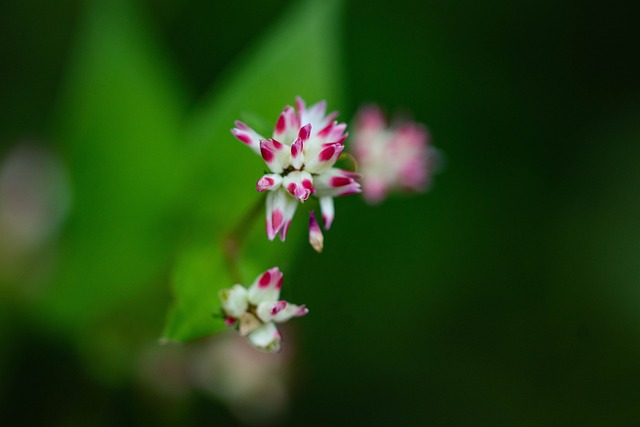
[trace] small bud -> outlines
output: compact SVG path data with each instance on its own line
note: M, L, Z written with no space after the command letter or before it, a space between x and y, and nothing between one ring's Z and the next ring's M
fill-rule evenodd
M310 211L309 228L309 242L316 252L321 253L323 249L323 235L316 219L314 211Z

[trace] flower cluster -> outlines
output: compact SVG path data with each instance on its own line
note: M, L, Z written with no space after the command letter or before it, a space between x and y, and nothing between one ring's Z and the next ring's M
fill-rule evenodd
M274 323L283 323L293 317L300 317L308 313L308 309L304 305L300 306L279 299L283 276L278 267L273 267L257 277L253 283L248 289L238 283L231 288L221 290L219 296L222 303L222 307L225 323L229 326L235 326L241 335L246 337L251 344L259 349L270 352L279 350L281 337Z
M231 134L263 158L270 171L257 181L256 190L260 192L268 191L266 199L266 231L270 241L278 235L283 242L299 203L305 203L312 195L318 198L325 230L329 229L334 218L334 197L362 192L369 202L379 202L393 189L418 190L426 189L429 183L434 154L428 144L428 134L420 124L406 123L388 129L381 111L376 107L368 107L360 113L356 122L355 157L360 166L361 174L337 168L335 164L345 148L346 124L335 121L336 113L326 114L326 102L322 101L309 107L298 96L295 107L286 106L278 118L271 138L265 138L243 122L237 120ZM219 293L226 325L233 326L256 348L270 352L279 350L281 338L275 324L296 317L305 315L308 311L305 306L298 306L279 299L283 274L276 266L259 276L248 289L238 284ZM309 227L309 242L316 251L322 252L324 238L314 213L310 210ZM360 185L357 179L362 179L363 191Z
M394 127L387 127L384 116L380 109L375 106L369 106L362 109L356 120L356 128L353 140L354 155L358 161L362 184L364 198L371 203L379 203L386 197L388 193L396 189L408 191L421 191L427 189L429 185L434 162L434 152L429 145L429 136L425 128L420 124L409 122L404 122Z
M266 228L268 239L273 240L277 234L284 241L290 224L299 202L305 202L312 195L318 198L325 229L329 229L334 217L334 197L357 193L361 191L357 174L333 167L344 149L346 124L334 121L338 113L325 114L326 102L322 101L308 108L299 96L296 100L297 110L290 106L285 107L277 121L271 138L265 138L243 122L237 121L231 132L239 140L248 146L263 158L271 172L258 179L256 188L258 192L269 191L266 201Z

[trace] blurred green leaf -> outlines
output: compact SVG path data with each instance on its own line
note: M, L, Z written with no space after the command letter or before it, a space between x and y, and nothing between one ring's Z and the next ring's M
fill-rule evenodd
M197 235L180 252L173 278L173 288L176 300L168 315L163 339L181 341L196 338L223 328L222 319L212 317L220 312L217 291L232 285L233 281L223 263L221 240L259 197L255 190L255 183L265 169L264 161L230 136L233 121L240 118L257 127L265 121L273 124L283 107L294 102L295 96L300 95L310 104L326 98L331 109L335 109L342 92L341 59L339 55L339 24L340 0L312 0L301 3L281 20L262 41L233 67L195 116L187 131L188 168L192 173L189 193L194 207L190 221ZM242 284L249 284L261 272L278 264L285 272L285 282L287 268L307 221L301 208L294 220L286 243L267 241L262 213L253 225L241 257Z
M59 268L52 287L39 312L70 329L86 328L91 321L106 314L116 305L134 296L144 287L157 282L167 264L174 240L172 221L174 206L182 174L177 163L179 134L183 119L185 102L162 52L155 45L148 28L131 2L117 0L107 2L95 1L90 3L73 55L58 117L54 125L68 163L73 183L73 207L65 232Z

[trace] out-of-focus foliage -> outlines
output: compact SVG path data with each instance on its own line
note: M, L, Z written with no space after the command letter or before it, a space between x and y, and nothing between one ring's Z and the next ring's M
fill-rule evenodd
M60 265L49 294L43 300L43 310L50 314L51 318L69 328L93 327L91 320L104 315L115 306L134 297L143 287L151 285L165 270L175 239L172 223L175 219L176 202L183 179L179 134L184 110L184 98L166 60L150 38L131 3L119 0L111 2L92 2L78 37L62 97L57 138L64 146L64 152L72 173L74 205L67 226L64 243L60 250Z

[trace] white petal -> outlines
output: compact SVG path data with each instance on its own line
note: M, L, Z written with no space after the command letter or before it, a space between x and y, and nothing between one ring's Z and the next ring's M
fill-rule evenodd
M236 318L238 318L241 314L246 312L248 308L247 291L243 286L237 284L229 289L224 289L219 292L219 296L221 300L223 310L226 315Z
M253 346L261 350L269 352L276 352L280 350L281 337L273 321L260 326L248 335L247 339Z
M329 229L331 225L335 215L335 211L334 207L333 198L331 197L320 197L319 201L323 220L325 229Z

